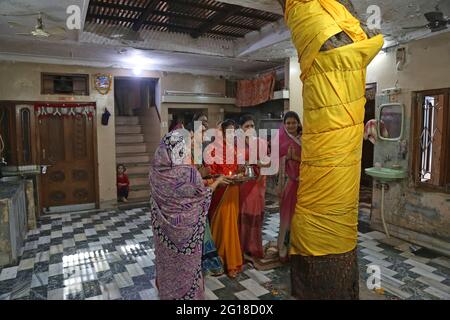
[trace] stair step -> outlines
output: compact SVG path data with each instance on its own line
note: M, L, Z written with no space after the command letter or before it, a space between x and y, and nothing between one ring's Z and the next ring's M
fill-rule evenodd
M149 184L149 180L148 175L143 174L143 175L134 176L132 175L129 176L130 184L132 186L144 186Z
M125 202L119 202L118 204L118 208L123 210L137 208L147 207L150 205L149 200L150 200L149 197L144 197L142 198L128 198L128 202L124 203Z
M133 190L132 186L131 189L129 193L129 197L128 200L131 200L141 198L149 198L150 194L150 189L143 189Z
M147 163L151 161L152 156L146 153L132 153L124 155L116 156L116 162L125 164L128 168L127 164L138 163L146 162Z
M119 154L136 153L145 153L147 150L147 145L144 143L131 143L129 144L117 144L116 147L116 152L119 156Z
M116 142L117 144L130 143L139 143L144 142L144 135L142 134L119 134L117 135L116 136Z
M144 174L148 176L150 163L144 164L138 163L136 164L128 164L127 167L127 174L129 175L140 174L144 175Z
M137 125L141 122L140 121L139 117L133 116L117 116L115 121L116 125Z
M140 125L118 125L120 126L116 126L116 134L135 134L142 133L142 126Z

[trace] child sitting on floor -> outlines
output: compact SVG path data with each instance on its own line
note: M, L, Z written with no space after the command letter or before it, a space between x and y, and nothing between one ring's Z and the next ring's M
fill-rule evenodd
M129 183L128 175L124 172L126 172L126 168L123 164L119 164L117 167L117 192L118 200L123 202L127 202L128 195L130 182Z

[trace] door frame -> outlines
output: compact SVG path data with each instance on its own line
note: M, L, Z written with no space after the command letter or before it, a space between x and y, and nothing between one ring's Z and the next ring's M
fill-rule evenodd
M91 103L95 104L96 108L96 112L94 114L92 119L93 123L93 158L94 174L95 206L96 209L99 209L100 205L99 184L98 154L97 125L97 105L96 101L67 101L68 103ZM38 121L40 120L36 117L34 117L35 121L31 125L35 127L35 137L32 136L32 144L34 144L33 150L36 152L35 157L36 165L41 165L40 161L41 157L40 142L40 130ZM0 103L9 103L14 105L22 104L26 104L34 106L37 103L60 104L66 102L66 101L44 101L36 100L38 101L10 100L1 100ZM42 201L39 201L43 198L42 191L42 187L41 176L40 173L37 177L37 194L39 195L39 199L35 200L39 207L38 210L39 216L43 215L43 210Z

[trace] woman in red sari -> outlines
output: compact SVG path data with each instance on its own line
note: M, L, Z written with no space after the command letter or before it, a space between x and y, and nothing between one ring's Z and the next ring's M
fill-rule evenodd
M239 185L229 185L225 187L218 187L213 194L211 205L209 211L209 217L211 224L211 229L212 237L217 249L217 251L222 260L229 277L235 278L242 269L243 260L239 237L238 225L239 207ZM218 137L207 149L213 147L217 150L224 150L220 160L216 159L212 164L208 161L212 176L213 174L222 174L228 176L237 174L239 170L237 163L237 159L236 148L233 140L233 146L228 148L234 152L233 159L233 163L226 163L226 154L227 150L225 134L227 129L234 129L234 122L231 120L225 120L221 125L223 135L223 139ZM214 151L210 154L215 157Z
M262 231L264 214L266 183L266 177L260 174L261 165L259 161L259 149L264 146L267 151L267 143L263 140L256 137L246 137L245 149L244 151L246 163L250 161L250 154L249 149L252 144L257 148L257 164L247 164L250 165L258 178L244 183L240 186L240 215L239 224L241 247L244 253L255 258L264 258L262 242ZM244 132L255 128L254 118L250 115L243 115L239 120L241 128Z

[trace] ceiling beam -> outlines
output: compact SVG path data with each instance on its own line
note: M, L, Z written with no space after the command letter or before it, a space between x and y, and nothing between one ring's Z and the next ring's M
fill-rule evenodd
M203 23L198 29L191 33L192 38L197 38L201 36L206 33L210 32L214 27L221 25L221 23L225 22L225 20L232 16L237 12L241 10L240 6L230 5L226 4L225 7L226 10L222 11L218 11L210 17L208 22Z
M198 30L195 28L171 24L172 23L158 22L150 21L146 21L141 25L146 26L165 27L170 29L171 31L191 34ZM125 22L135 22L135 19L122 17L112 16L101 14L87 14L88 21L91 21L93 19L97 19L110 21ZM229 32L225 32L213 30L206 32L209 34L235 38L242 38L245 36L238 34Z
M205 22L210 21L207 19L178 13L174 12L169 12L158 10L154 10L150 13L153 15L162 16L184 20L188 21ZM91 1L92 5L98 6L106 8L118 9L137 12L141 12L145 10L145 8L126 5L120 4L107 3L103 3L98 1ZM253 25L240 23L230 22L224 22L219 25L248 30L255 31L261 29Z
M137 20L133 25L132 28L133 31L138 31L141 27L146 21L148 17L152 14L152 11L156 8L159 3L159 0L150 0L145 9L141 14Z

